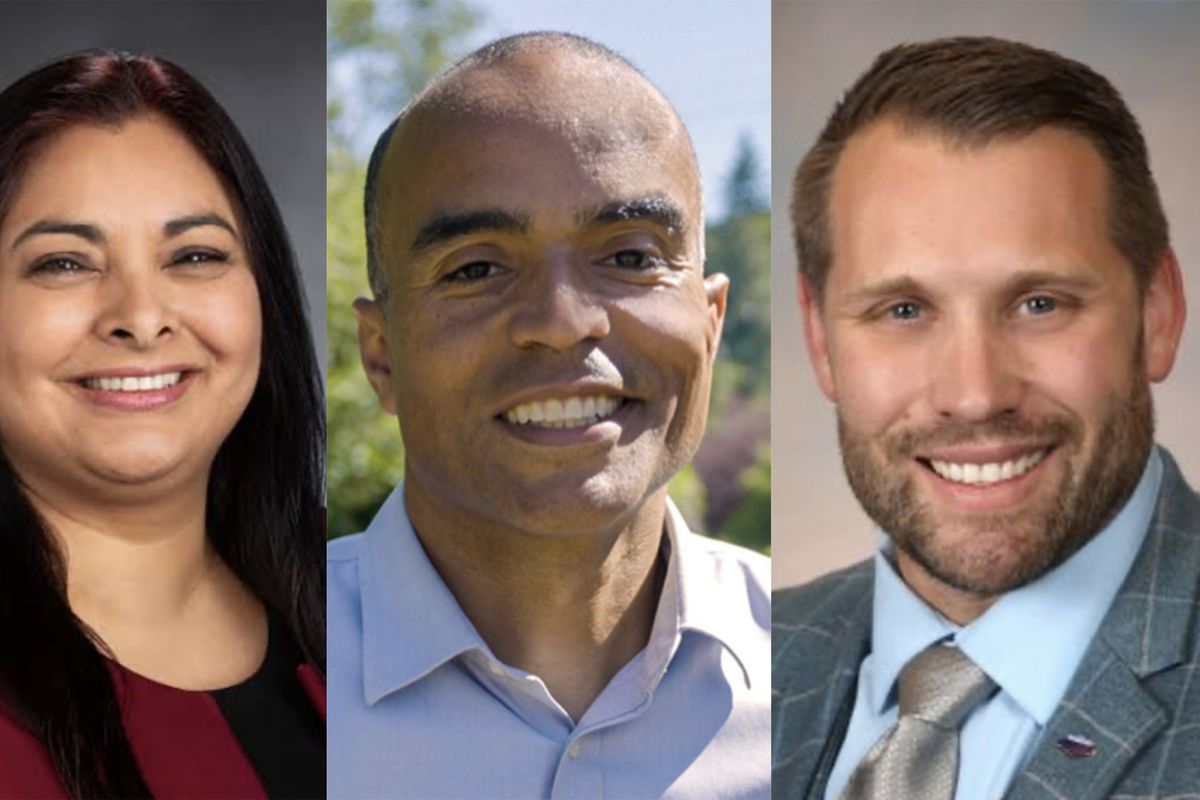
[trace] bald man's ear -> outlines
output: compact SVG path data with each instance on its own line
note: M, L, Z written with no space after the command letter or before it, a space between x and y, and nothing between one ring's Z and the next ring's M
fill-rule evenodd
M830 401L837 402L836 386L831 367L824 321L820 300L815 294L812 286L807 277L801 275L798 286L798 301L801 311L806 345L813 370L821 390Z
M379 400L382 410L394 416L396 412L386 325L383 308L380 301L360 297L354 301L353 308L358 320L358 333L361 360L367 377Z
M715 358L719 345L723 329L723 323L726 312L728 292L730 283L729 279L725 274L715 273L705 276L704 281L708 310L713 336L710 357Z

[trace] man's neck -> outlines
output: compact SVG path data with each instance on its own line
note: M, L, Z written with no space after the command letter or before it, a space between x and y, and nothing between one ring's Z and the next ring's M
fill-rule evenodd
M404 491L407 510L426 553L467 616L499 660L538 676L567 713L577 722L615 674L647 645L664 577L658 565L666 511L666 488L661 489L613 529L589 532L562 531L560 535L532 534L449 507L409 480Z
M902 578L912 591L928 605L952 622L960 626L966 626L984 614L1002 596L997 594L979 594L962 591L946 584L931 574L918 562L902 550L896 553L896 565Z

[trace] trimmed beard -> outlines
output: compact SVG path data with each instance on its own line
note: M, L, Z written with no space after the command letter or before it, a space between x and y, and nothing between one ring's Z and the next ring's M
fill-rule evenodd
M1086 462L1077 471L1067 457L1060 484L1049 500L1038 501L1038 508L971 515L972 539L979 547L955 548L938 538L938 523L931 509L919 501L914 479L906 467L920 451L987 440L1053 440L1064 458L1081 451L1084 441L1084 423L1075 415L1064 415L1027 421L1009 413L980 424L954 422L923 430L901 431L878 440L885 459L877 459L873 441L850 428L838 412L838 430L843 462L851 489L870 518L889 536L897 547L944 585L978 596L994 596L1021 587L1056 568L1104 529L1124 505L1138 484L1154 440L1153 404L1147 380L1138 375L1126 397L1113 397Z

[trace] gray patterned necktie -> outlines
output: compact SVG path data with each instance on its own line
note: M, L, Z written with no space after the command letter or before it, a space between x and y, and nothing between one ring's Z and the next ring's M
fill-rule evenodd
M952 800L956 786L958 759L959 727L968 713L995 690L995 685L987 675L956 647L936 645L916 655L902 670L899 677L899 718L895 726L874 746L852 774L840 800Z

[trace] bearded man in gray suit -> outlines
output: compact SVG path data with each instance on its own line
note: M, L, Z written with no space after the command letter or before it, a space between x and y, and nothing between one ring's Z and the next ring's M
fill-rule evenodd
M793 211L800 266L800 295L809 355L823 392L836 404L844 465L857 499L887 537L874 559L776 595L773 616L773 791L778 798L1153 798L1200 796L1200 503L1166 450L1154 447L1150 383L1165 380L1172 368L1186 314L1182 280L1138 125L1113 86L1086 66L1050 52L998 39L958 38L897 47L883 54L840 103L797 173Z

